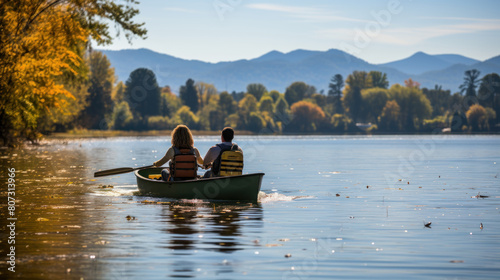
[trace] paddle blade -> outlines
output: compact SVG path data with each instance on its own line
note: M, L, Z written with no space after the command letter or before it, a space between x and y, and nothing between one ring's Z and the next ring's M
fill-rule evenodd
M99 171L94 173L94 177L99 177L113 175L126 173L134 171L136 169L129 167L126 167L122 168L118 168L106 170Z

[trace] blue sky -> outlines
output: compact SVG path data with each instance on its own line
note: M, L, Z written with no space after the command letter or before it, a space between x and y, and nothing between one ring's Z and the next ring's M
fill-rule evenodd
M494 0L460 1L443 0L439 1L421 0L354 0L350 1L322 0L312 1L284 0L268 1L234 0L141 0L140 11L137 21L144 22L149 35L146 40L136 39L130 44L121 36L111 45L97 48L114 50L144 48L186 59L196 59L209 62L230 61L241 59L252 59L273 50L287 52L297 49L317 50L340 49L348 52L371 63L383 63L405 58L418 51L434 54L454 53L481 60L500 55L500 1Z

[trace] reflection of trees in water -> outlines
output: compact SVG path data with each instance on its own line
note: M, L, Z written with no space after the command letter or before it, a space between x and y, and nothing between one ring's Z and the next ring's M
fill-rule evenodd
M168 205L164 210L164 214L167 218L168 224L166 231L170 233L170 240L167 248L177 250L197 249L230 253L237 250L242 250L241 242L238 237L241 235L242 227L262 227L262 209L259 204L247 204L243 205L237 204L215 203L177 203ZM177 254L183 254L181 251Z

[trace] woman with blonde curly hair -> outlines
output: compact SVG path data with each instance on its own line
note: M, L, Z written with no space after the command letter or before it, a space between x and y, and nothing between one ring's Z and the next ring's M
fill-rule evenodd
M177 172L180 174L171 174L173 170L177 170L172 166L174 165L176 156L185 155L194 155L197 161L192 164L195 171L196 169L196 163L203 165L203 159L200 154L197 148L194 147L194 142L192 134L188 127L184 125L179 125L171 132L171 143L172 145L167 151L163 158L153 163L154 167L159 167L170 161L170 170L166 169L162 170L162 179L166 181L171 180L177 178L182 179L184 176L185 180L188 175L181 175L183 171Z

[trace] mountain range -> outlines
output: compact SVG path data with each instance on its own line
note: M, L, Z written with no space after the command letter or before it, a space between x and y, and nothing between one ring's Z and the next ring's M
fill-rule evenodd
M408 58L383 64L372 64L340 50L332 49L326 51L296 50L286 53L272 51L254 59L212 63L195 60L187 60L164 54L158 53L148 49L128 49L115 51L109 50L101 50L109 59L119 80L125 82L133 70L142 67L151 69L155 73L159 86L169 85L175 93L190 78L212 84L220 91L245 91L248 84L253 83L261 83L269 90L276 90L283 92L292 83L296 81L302 81L314 86L320 91L328 92L328 85L332 76L339 73L345 78L354 71L380 71L386 73L390 84L398 83L402 84L409 78L420 83L422 87L432 88L436 85L440 85L444 89L449 89L452 93L458 91L466 70L475 69L479 70L482 76L493 72L500 73L500 55L484 61L475 60L464 56L452 54L430 55L422 52L418 52Z

